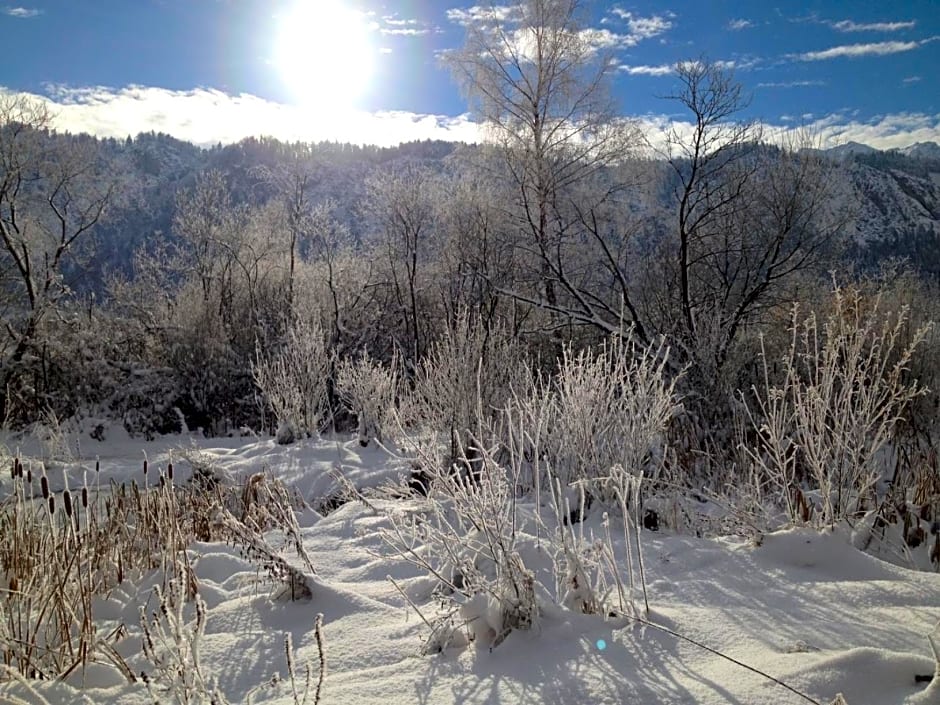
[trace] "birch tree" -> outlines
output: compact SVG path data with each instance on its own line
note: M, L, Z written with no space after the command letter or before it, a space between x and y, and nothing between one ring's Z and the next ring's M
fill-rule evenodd
M594 182L599 188L583 189L595 175L627 160L639 142L635 124L618 116L608 87L615 68L610 56L593 43L581 23L582 6L578 0L525 0L522 4L480 11L477 21L468 23L465 46L448 58L454 74L503 158L506 174L515 196L514 213L524 261L532 261L538 290L527 294L517 289L507 292L566 318L612 331L620 328L622 306L585 295L580 271L571 272L570 246L587 235L586 225L597 208L626 186L617 178ZM623 290L628 318L638 324L628 291Z

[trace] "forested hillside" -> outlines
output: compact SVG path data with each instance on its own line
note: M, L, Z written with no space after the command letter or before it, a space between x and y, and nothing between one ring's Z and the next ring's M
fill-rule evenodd
M432 141L404 144L394 149L335 143L287 144L272 138L249 139L236 144L203 150L165 134L143 133L124 141L96 140L109 173L121 184L121 192L95 231L95 259L84 268L76 289L104 294L107 272L128 271L137 250L174 237L173 220L176 192L192 186L199 174L210 169L222 172L234 202L259 206L274 197L276 190L264 177L265 172L299 162L309 178L310 203L333 201L335 217L347 225L354 239L374 229L363 209L364 183L370 173L417 161L441 172L461 154L482 151L482 147ZM856 243L848 257L871 269L884 259L905 259L916 270L937 276L940 268L934 257L940 224L940 157L923 148L908 155L903 150L859 152L841 160L850 192L844 194L846 208L854 211L854 224L845 232ZM669 213L656 213L668 228ZM838 149L825 151L839 161ZM668 192L659 206L668 207Z

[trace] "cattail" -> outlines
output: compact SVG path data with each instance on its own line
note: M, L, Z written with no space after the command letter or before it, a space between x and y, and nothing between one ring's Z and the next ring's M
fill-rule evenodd
M285 634L285 645L284 643L288 673L293 675L294 669L292 639L290 632Z
M48 503L49 513L54 516L55 513L55 500L54 495L48 495Z
M167 468L167 472L168 476L171 481L173 480L174 474L173 466L172 462L169 462Z
M81 501L82 507L87 509L88 503L88 492L87 487L83 486L81 494Z
M148 463L147 459L144 459L143 464L143 473L146 478L148 471Z
M99 473L100 469L100 460L98 459L96 459L95 472L98 473Z
M15 460L15 464L17 468L17 477L22 478L24 474L23 469L23 465L19 460L17 457Z
M64 507L67 517L72 518L72 500L70 491L66 488L63 494Z
M50 495L47 477L44 474L41 478L41 488L43 499L49 499Z
M17 463L16 459L14 459L11 465L11 479L16 479L17 475Z
M31 485L32 485L33 480L31 467L30 466L27 470L26 474L27 478L27 483Z

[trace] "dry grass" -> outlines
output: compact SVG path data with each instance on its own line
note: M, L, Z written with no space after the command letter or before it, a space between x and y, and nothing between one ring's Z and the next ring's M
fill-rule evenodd
M80 488L55 491L44 471L16 458L10 462L11 492L0 504L0 660L7 673L14 672L27 679L50 680L64 678L92 662L112 663L131 683L138 679L114 648L125 632L123 624L106 632L94 617L94 597L108 595L116 586L147 571L161 570L164 577L164 592L175 579L189 601L197 598L198 586L185 558L185 550L193 541L225 541L240 547L248 557L259 559L272 580L285 586L283 592L293 598L311 594L302 573L290 565L268 542L265 535L278 529L301 558L306 570L314 570L303 548L294 511L296 500L280 483L262 474L254 475L242 486L225 487L218 483L175 483L172 464L156 472L144 462L142 482L100 485L96 471L93 482L84 482Z

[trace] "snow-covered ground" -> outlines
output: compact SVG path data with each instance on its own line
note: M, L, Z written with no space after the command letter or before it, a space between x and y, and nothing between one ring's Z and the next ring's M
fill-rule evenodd
M320 660L313 625L322 612L326 672L320 703L393 705L457 703L579 705L683 703L761 705L832 701L841 692L849 705L940 705L940 683L915 683L915 675L933 675L935 664L927 638L940 620L940 575L891 565L855 548L848 533L790 529L751 540L646 532L642 535L652 622L773 676L809 698L656 627L610 621L548 606L531 632L514 632L495 649L468 647L431 655L420 654L428 629L387 576L391 576L427 615L435 612L434 581L390 555L379 533L389 522L383 510L414 500L377 499L370 504L349 501L325 517L309 509L298 514L304 545L317 571L309 580L314 592L311 600L274 599L275 587L236 547L207 543L191 545L190 553L208 616L201 644L202 665L231 703L296 702L286 675L285 635L291 635L298 673L308 661L317 680ZM264 469L298 489L311 506L341 489L332 472L337 468L357 487L375 486L407 473L408 463L379 449L362 449L351 439L308 441L285 447L251 437L226 439L166 438L148 443L115 435L102 443L84 439L74 462L61 464L78 485L99 457L103 479L138 477L145 454L153 468L173 459L182 480L196 451L233 480ZM38 683L34 694L15 682L0 686L0 702L86 702L98 705L152 703L143 684L129 684L114 668L97 665L70 675L66 683ZM104 623L126 622L127 632L116 648L136 673L149 668L141 652L140 605L154 606L155 575L140 575L100 601L97 612ZM39 458L44 448L32 438L0 437L8 450ZM585 529L599 528L599 518L591 516Z

